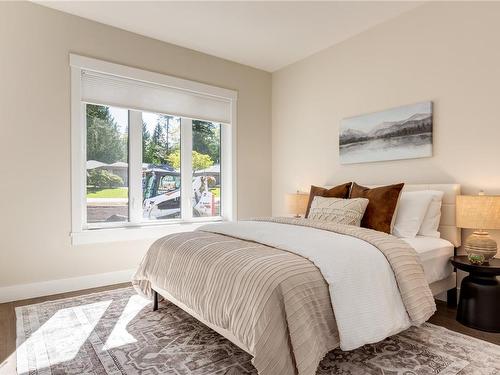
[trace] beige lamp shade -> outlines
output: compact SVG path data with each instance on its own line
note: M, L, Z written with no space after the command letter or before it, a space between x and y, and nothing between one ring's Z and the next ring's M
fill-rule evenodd
M296 193L290 193L286 195L286 206L288 214L293 214L298 217L306 213L309 196L308 194L297 191Z
M479 229L483 230L492 229L500 229L500 196L477 195L471 196L465 195L461 195L456 198L456 222L457 227L464 228Z

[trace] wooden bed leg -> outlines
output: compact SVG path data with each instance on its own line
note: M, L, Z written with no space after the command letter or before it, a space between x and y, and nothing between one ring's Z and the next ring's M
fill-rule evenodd
M158 309L158 297L159 299L158 292L154 290L153 290L153 311L157 311Z
M456 307L457 305L457 288L454 288L447 291L447 303L448 307Z

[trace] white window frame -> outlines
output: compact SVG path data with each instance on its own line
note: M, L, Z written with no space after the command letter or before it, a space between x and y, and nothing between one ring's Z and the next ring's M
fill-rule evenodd
M117 64L78 55L70 54L71 80L71 178L72 212L71 237L73 245L103 242L155 238L166 234L193 229L210 221L231 221L237 218L236 170L237 120L237 95L236 91ZM81 89L82 70L91 71L157 84L203 95L209 95L230 101L231 114L229 123L221 125L221 216L192 218L192 179L192 119L181 117L181 219L144 222L139 214L142 210L142 186L140 173L142 161L142 121L141 112L129 109L129 221L94 226L86 223L86 104L82 102Z

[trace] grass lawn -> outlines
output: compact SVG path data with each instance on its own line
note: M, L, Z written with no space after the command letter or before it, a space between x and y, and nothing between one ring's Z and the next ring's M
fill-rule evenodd
M95 192L88 192L87 194L87 198L128 198L128 188L126 187L121 187L119 188L115 188L105 189L99 190Z

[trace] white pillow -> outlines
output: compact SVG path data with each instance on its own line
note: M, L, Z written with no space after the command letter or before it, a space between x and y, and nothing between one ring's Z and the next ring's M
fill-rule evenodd
M427 192L432 195L432 199L418 233L420 235L428 237L440 238L440 233L438 229L441 217L441 213L442 199L444 194L445 193L441 191L429 190Z
M367 198L355 198L351 199L333 198L315 196L312 202L309 212L308 219L326 221L340 224L360 226L360 224L369 201Z
M414 238L417 234L425 217L427 211L433 196L426 191L404 192L403 190L398 205L394 227L392 233L394 235L401 238Z

